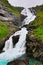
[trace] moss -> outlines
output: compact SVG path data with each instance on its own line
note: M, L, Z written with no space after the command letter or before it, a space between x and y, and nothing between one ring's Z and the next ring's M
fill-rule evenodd
M4 37L8 34L8 30L7 26L2 23L2 21L0 21L0 39Z
M36 14L36 18L31 25L31 26L35 26L34 31L33 29L32 34L34 34L36 38L40 39L38 40L43 40L43 10L42 6L38 7L35 7L38 9L38 13Z
M10 11L16 16L18 17L19 15L20 17L20 13L23 8L19 7L14 7L9 4L7 0L1 0L1 3Z
M36 16L37 18L34 20L32 25L38 27L39 26L43 26L43 11L39 11L41 12L38 12Z
M41 40L43 40L43 27L39 27L39 28L33 30L33 34L38 38Z
M6 38L11 36L15 31L19 29L19 28L15 26L11 23L6 21L7 22L4 22L0 20L0 42L6 39Z

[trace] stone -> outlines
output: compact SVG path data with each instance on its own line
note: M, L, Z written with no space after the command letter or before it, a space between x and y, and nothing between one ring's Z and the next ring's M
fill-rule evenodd
M30 65L28 64L29 60L27 58L22 60L20 59L21 60L16 60L9 63L7 64L10 65Z
M15 36L12 37L12 38L14 46L16 46L14 45L18 42L19 38L19 35Z

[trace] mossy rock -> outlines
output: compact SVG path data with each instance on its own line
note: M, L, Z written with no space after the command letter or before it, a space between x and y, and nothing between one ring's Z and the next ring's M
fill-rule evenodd
M29 65L42 65L42 63L33 59L30 59L29 61Z

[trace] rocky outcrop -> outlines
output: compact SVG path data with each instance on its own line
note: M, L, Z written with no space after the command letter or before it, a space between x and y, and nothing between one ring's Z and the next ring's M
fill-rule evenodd
M16 60L12 62L8 63L8 65L30 65L28 64L29 60L26 58L22 60Z
M13 42L13 46L16 46L14 45L18 42L19 38L19 35L15 36L12 37Z
M0 5L0 19L6 21L13 21L14 20L15 22L15 16L9 11L1 4Z
M26 49L27 55L28 57L32 57L42 62L43 62L43 42L42 42L36 38L33 36L35 35L29 34L27 36L27 44L26 42L27 51Z
M21 21L21 15L20 17L16 17L12 12L7 9L6 8L3 4L2 5L0 0L0 20L4 21L4 22L8 21L13 23L14 25L19 26L20 26L22 22Z

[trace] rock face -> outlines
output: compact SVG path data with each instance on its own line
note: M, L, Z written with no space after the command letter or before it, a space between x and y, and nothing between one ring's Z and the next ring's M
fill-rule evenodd
M0 19L6 21L10 21L14 20L15 22L15 16L9 11L1 4L0 5Z
M19 35L15 36L12 37L12 38L14 46L16 46L14 45L18 42L19 38Z
M26 58L22 60L16 60L12 62L8 63L8 65L29 65L28 62L29 60Z
M14 14L8 10L7 10L5 6L3 6L3 3L2 5L0 0L0 20L4 21L4 22L8 21L13 23L14 25L19 26L20 26L22 22L21 21L21 17L18 17L14 16Z
M27 55L28 57L32 57L42 62L43 62L43 43L35 38L34 35L29 34L31 35L29 35L28 33L27 38L27 44L26 42L27 51L26 49Z

